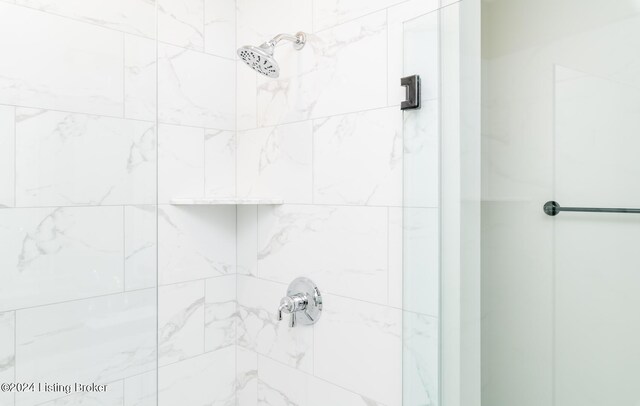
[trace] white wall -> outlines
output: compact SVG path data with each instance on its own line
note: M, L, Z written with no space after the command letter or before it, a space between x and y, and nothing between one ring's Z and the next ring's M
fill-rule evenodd
M640 169L634 152L638 126L638 3L634 1L606 2L586 1L495 1L484 3L483 152L483 324L484 402L493 405L560 405L633 404L638 402L637 386L626 380L637 381L640 363L634 343L639 334L633 286L637 286L637 258L629 246L637 220L629 216L562 214L553 219L542 213L542 204L551 199L568 206L636 206L640 203L633 189Z

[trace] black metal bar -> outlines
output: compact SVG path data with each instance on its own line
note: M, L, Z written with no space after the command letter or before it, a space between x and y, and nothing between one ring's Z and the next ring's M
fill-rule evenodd
M543 209L546 214L550 216L555 216L563 211L570 212L584 212L607 213L636 213L640 214L640 209L624 208L596 208L574 207L562 207L555 201L547 201L544 206Z

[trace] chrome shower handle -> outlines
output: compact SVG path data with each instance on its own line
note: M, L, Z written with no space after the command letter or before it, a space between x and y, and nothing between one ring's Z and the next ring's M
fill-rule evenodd
M290 314L290 318L289 327L295 327L296 323L296 313L305 310L307 306L308 302L307 295L303 293L293 295L287 296L281 299L280 304L278 310L278 321L282 321L282 313L285 312Z
M281 299L277 311L277 318L280 322L283 318L283 313L290 313L289 327L294 327L299 324L307 325L314 324L320 316L322 309L322 298L319 291L313 282L306 278L298 278L291 283L287 291L287 295ZM305 313L302 318L297 317L299 312Z

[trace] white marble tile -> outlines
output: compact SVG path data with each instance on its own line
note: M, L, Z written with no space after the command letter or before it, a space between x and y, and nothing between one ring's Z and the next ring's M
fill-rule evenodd
M357 406L387 406L363 395L357 394L323 380L313 377L308 377L308 399L305 405L310 406L342 405ZM401 404L397 402L394 406L398 406Z
M257 276L257 267L258 249L257 245L258 237L258 224L257 220L258 206L237 206L237 270L239 274Z
M257 406L258 396L258 356L256 352L238 346L236 352L236 393L238 406Z
M150 289L141 291L124 293L17 311L17 349L16 356L19 361L16 379L21 382L58 382L64 384L79 382L107 383L154 369L156 364L156 290ZM17 404L25 406L52 399L57 394L49 392L17 393Z
M402 206L402 112L396 107L313 120L314 159L314 203L325 204L378 205L391 206Z
M155 41L131 35L125 35L124 49L125 55L124 66L124 100L125 118L137 119L151 121L155 121L157 108L157 94L156 90L157 80L157 49Z
M122 406L124 400L123 385L122 381L107 383L107 390L104 392L77 392L69 394L54 400L38 404L38 406ZM19 403L16 403L17 406L29 404L24 400Z
M158 272L160 285L225 275L235 273L235 227L236 219L234 206L198 206L184 207L160 206L158 227L159 233Z
M205 164L205 195L213 197L218 196L223 196L227 197L236 195L235 191L236 145L236 139L235 132L230 131L207 129L204 134Z
M7 383L14 382L15 358L15 312L7 312L5 313L0 313L0 382ZM10 392L0 392L0 405L4 405L9 406L13 405L14 394Z
M235 347L228 347L214 352L208 352L200 356L159 368L158 401L158 406L173 406L177 405L192 406L206 405L215 406L235 406Z
M145 206L126 206L124 209L124 220L125 290L133 290L154 287L156 286L157 262L157 218L156 207L151 205Z
M257 123L261 126L273 125L311 118L316 118L387 106L387 78L386 47L387 43L386 12L379 12L309 36L307 44L303 50L296 52L285 49L279 50L277 58L281 68L281 76L278 80L258 77L257 106Z
M272 38L280 33L294 33L299 31L312 32L312 0L274 0L267 2L259 0L236 0L237 6L237 36L238 46L249 45L258 45Z
M124 401L123 406L157 406L157 371L153 370L142 374L127 378L124 381Z
M404 218L403 233L403 255L404 261L403 284L403 309L433 316L439 315L440 269L440 239L439 214L437 209L405 208L403 214Z
M328 292L379 303L387 303L387 209L379 207L307 206L284 205L277 207L258 207L258 277L289 284L295 277L304 276L311 278L319 287L322 292ZM354 289L354 286L366 286L366 289Z
M204 46L205 52L216 55L233 59L236 59L236 45L235 41L236 33L236 4L235 0L204 0Z
M312 125L310 121L306 121L273 127L238 132L237 177L237 191L239 196L245 197L272 196L283 199L289 203L311 203L312 197Z
M169 45L159 44L158 113L160 122L229 130L235 129L235 61L184 49Z
M15 171L15 111L14 107L8 106L0 106L0 206L13 207L15 200L14 191Z
M258 398L257 406L305 406L308 394L307 392L309 376L301 372L263 356L258 356L258 386L257 390Z
M237 130L253 129L257 127L257 73L247 67L243 61L238 61L236 65L237 79L236 87L237 107Z
M205 171L204 156L204 130L200 128L166 125L160 125L158 129L158 204L168 204L172 198L199 197L204 195Z
M323 117L386 106L387 102L387 91L386 80L387 72L385 51L387 42L386 13L381 11L322 32L309 36L307 45L302 51L294 53L279 52L278 59L282 71L279 79L258 78L257 109L258 125L270 125L310 118Z
M387 60L388 88L388 104L397 106L402 101L406 99L406 89L400 86L400 78L408 75L419 74L421 78L422 100L430 100L438 97L440 81L439 68L440 63L439 48L438 17L439 0L407 0L388 9L388 56ZM420 52L411 52L419 48Z
M213 351L236 344L236 330L238 315L237 311L236 292L236 275L228 275L226 276L211 278L206 280L205 300L205 329L204 333L205 345L205 351Z
M185 48L189 48L202 51L204 47L204 0L158 0L158 40L164 42Z
M50 13L68 17L92 24L151 38L155 38L155 0L126 0L112 1L90 0L15 0L14 3Z
M155 204L156 150L156 136L154 123L35 109L17 108L16 114L16 206L94 205L109 204Z
M204 318L205 284L203 280L163 286L158 287L158 335L159 355L158 364L162 366L204 353Z
M3 51L3 62L0 66L0 103L117 116L123 116L123 38L121 33L7 3L0 3L0 47Z
M405 0L313 0L313 27L316 32L357 18L373 12L387 8Z
M3 282L0 286L0 310L13 309L112 293L121 291L123 286L123 207L89 207L87 208L13 209L0 210L0 239L3 243L0 267L3 271Z
M403 162L404 170L403 189L404 205L408 207L439 207L440 193L440 149L439 102L436 100L424 102L421 110L404 113L404 135L403 139L404 149Z
M402 393L402 317L401 310L340 297L328 294L323 294L323 313L319 323L314 326L314 375L373 400L386 405L400 405Z
M438 319L431 317L408 312L404 312L403 317L403 393L402 406L439 405L438 391L439 387L439 364Z
M308 372L313 372L313 329L308 326L301 326L294 328L288 327L288 320L277 321L277 308L281 298L286 295L287 285L246 276L239 275L237 287L238 312L240 319L238 325L238 345L270 357L292 367Z
M403 256L404 244L404 232L403 228L404 214L405 209L397 207L390 207L388 214L388 261L389 265L388 292L389 290L388 305L398 308L403 308L403 288L404 260Z

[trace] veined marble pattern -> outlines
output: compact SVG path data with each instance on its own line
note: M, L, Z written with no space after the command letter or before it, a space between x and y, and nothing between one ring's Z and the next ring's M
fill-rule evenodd
M189 48L202 51L204 47L204 0L158 0L158 40L185 48Z
M236 275L228 275L221 277L206 279L204 329L205 351L213 351L236 344L236 330L238 319L236 295Z
M404 389L403 406L417 406L430 405L437 406L439 397L438 393L439 383L439 347L438 318L408 312L404 312L403 317L404 321L403 326L403 383Z
M107 383L154 369L156 365L156 289L144 290L100 297L17 311L17 358L20 362L15 379L20 382L58 382L62 383L83 382ZM56 397L55 393L45 392L17 393L16 404L22 406L33 405Z
M237 294L239 318L238 329L238 345L275 359L285 364L310 373L313 369L313 328L308 326L298 327L293 329L289 328L287 320L278 322L276 313L277 307L281 298L286 295L286 285L246 276L238 276Z
M124 401L123 382L121 381L108 383L107 391L102 393L92 392L80 392L72 393L51 401L39 404L36 406L86 406L122 406ZM25 403L16 403L17 406L24 404Z
M155 38L155 0L121 0L115 1L87 0L15 0L16 4L25 6L49 13L68 17L92 24L96 24L105 27L151 38Z
M153 370L149 372L127 378L124 381L124 401L123 406L157 406L157 370Z
M204 0L204 46L205 52L216 55L233 59L236 57L236 46L235 42L236 30L236 0Z
M156 241L157 231L157 224L156 207L153 205L145 206L126 206L124 210L124 224L125 286L126 290L134 290L156 286L157 255L157 245Z
M314 203L329 204L402 206L402 159L403 155L402 142L402 112L396 107L313 120L314 151Z
M154 123L79 114L22 108L17 108L16 113L16 206L34 206L124 204L151 204L155 202L156 133Z
M114 116L122 116L123 106L123 34L113 31L7 3L0 3L0 47L3 51L3 62L0 66L0 103Z
M238 46L249 45L258 45L270 39L280 33L294 33L299 31L312 32L312 0L272 0L268 2L257 0L236 0L237 6L237 36Z
M15 358L14 348L15 344L14 340L15 332L15 312L7 312L5 313L0 313L0 382L14 382ZM6 405L8 406L13 404L13 393L3 392L0 395L0 405Z
M156 103L157 99L156 82L157 78L156 41L131 35L125 35L125 43L124 91L125 117L128 118L151 121L155 121L156 117Z
M159 369L158 400L158 406L193 405L224 406L235 406L235 383L236 379L235 372L235 345L217 351L211 352L166 366Z
M234 61L169 45L159 44L159 86L158 91L159 121L165 123L187 125L228 130L235 130L235 72L236 62Z
M204 316L205 284L203 280L191 282L161 286L158 290L158 332L159 358L158 362L160 366L165 365L204 353Z
M0 267L3 273L3 281L0 285L0 311L107 294L121 291L123 284L123 207L86 207L81 208L33 209L0 209L0 239L3 243L3 253L0 257Z
M236 195L236 187L235 182L236 176L236 139L235 132L230 131L207 129L204 135L205 161L205 196L220 196L227 197Z
M257 363L260 367L257 371L257 388L243 393L245 395L253 394L252 391L257 392L257 398L243 397L240 405L245 406L325 406L329 405L362 406L386 406L374 400L347 390L328 382L284 365L265 356L258 356ZM400 406L397 402L394 406Z
M394 5L404 0L313 0L313 22L314 30L319 31L371 13Z
M306 276L322 287L322 291L343 295L369 301L386 304L388 299L387 282L387 209L379 207L311 206L284 205L276 207L258 207L258 276L287 284L299 276ZM366 286L366 289L354 289L354 286Z
M272 196L284 199L287 203L311 203L312 197L312 127L311 122L305 121L274 127L261 128L254 130L238 132L238 147L237 188L238 196L245 197Z
M15 135L14 131L15 127L15 111L14 107L8 106L0 106L0 206L13 207L14 203L15 159Z
M256 406L258 397L258 356L256 352L238 346L236 352L236 394L238 406Z
M324 293L323 300L324 309L321 321L314 326L314 375L386 405L399 405L402 397L402 317L401 310L332 295Z
M273 125L289 122L387 106L387 72L386 47L387 43L386 12L382 11L309 36L307 45L299 52L281 50L277 57L281 68L281 77L277 80L259 77L257 95L257 123L261 126Z
M160 285L219 276L235 273L235 206L197 206L187 207L159 206L159 233L158 272Z
M258 356L258 367L257 406L306 406L307 397L308 375L288 367L268 358L262 356Z
M198 197L204 196L205 156L203 152L204 144L204 130L200 128L187 127L170 125L159 125L158 134L158 204L168 204L173 198Z

